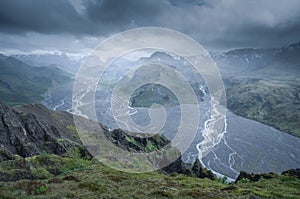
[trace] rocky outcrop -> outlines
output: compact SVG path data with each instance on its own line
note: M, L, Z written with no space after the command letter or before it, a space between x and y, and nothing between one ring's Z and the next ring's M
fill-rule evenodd
M291 176L293 176L299 179L300 179L300 168L296 168L298 169L293 169L282 172L282 175Z
M75 130L72 128L73 119L72 115L66 112L57 112L51 111L39 104L23 106L17 108L13 108L0 103L0 151L1 149L0 161L2 160L12 159L11 153L23 157L30 157L39 154L43 151L60 155L66 152L69 147L80 145L80 141Z
M166 167L162 168L161 171L167 173L167 174L178 173L193 177L202 178L207 178L212 180L216 179L216 176L209 170L203 167L198 159L193 163L184 163L181 159L181 157L177 159L177 160Z
M8 151L3 148L1 148L0 151L0 162L9 160L13 160L17 157L15 155Z
M146 137L140 137L139 134L125 133L122 129L117 129L110 132L106 132L107 136L113 143L122 148L129 151L144 152L148 152L161 149L169 145L170 141L161 135L157 135ZM184 163L182 160L180 154L179 155L180 157L173 162L169 165L161 169L160 168L160 172L168 174L177 173L187 175L193 177L204 178L208 178L214 180L216 177L211 171L203 167L198 159L193 163ZM162 157L164 158L159 157L158 159L163 159L167 162L169 157Z
M61 155L76 147L80 148L80 153L82 157L91 158L91 155L82 143L75 127L73 117L78 117L66 112L52 111L40 104L21 106L13 108L0 103L0 161L15 160L18 156L22 158L34 156L46 152L49 154ZM120 129L110 131L104 126L100 125L100 133L99 130L99 124L81 117L79 122L84 122L91 132L98 136L104 136L117 146L129 151L140 152L145 153L162 149L166 149L159 153L157 157L150 157L151 161L154 161L157 168L161 168L161 165L165 165L166 161L169 163L168 150L172 150L172 152L179 159L159 171L169 174L176 172L195 177L214 179L215 177L212 172L202 167L198 160L193 164L189 164L182 162L179 151L172 147L170 141L161 135L143 136L139 134L126 132ZM25 178L30 179L28 176ZM25 176L23 174L19 176Z
M161 149L162 148L170 144L170 141L163 136L158 134L154 135L149 135L145 136L145 135L141 136L140 134L134 133L129 133L124 131L120 129L116 129L112 131L104 131L104 132L110 141L116 145L126 150L131 151L144 152L148 152Z
M235 181L235 183L236 183L245 179L251 182L257 182L263 179L270 179L275 177L275 174L273 173L265 173L257 174L249 173L242 171L241 171L238 177Z
M249 173L242 171L241 171L238 177L235 182L236 183L240 181L246 180L250 182L257 182L263 179L268 179L275 178L277 174L270 172L272 173L261 173L257 174ZM292 169L282 172L281 175L296 177L296 178L300 179L300 168L296 168L298 169Z

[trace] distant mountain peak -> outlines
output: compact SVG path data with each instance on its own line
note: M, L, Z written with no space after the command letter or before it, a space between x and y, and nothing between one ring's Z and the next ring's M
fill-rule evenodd
M298 41L298 42L290 44L288 47L289 48L300 48L300 41Z
M6 60L11 63L21 64L28 65L23 62L15 58L10 56L6 56Z
M3 59L7 58L6 57L5 55L1 54L0 55L0 60Z
M157 51L155 52L150 56L153 57L160 56L164 56L172 58L173 57L169 54L161 51Z

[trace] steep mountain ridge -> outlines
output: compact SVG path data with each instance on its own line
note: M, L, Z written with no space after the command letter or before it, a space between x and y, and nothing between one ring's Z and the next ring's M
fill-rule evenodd
M71 81L71 76L59 69L53 66L49 67L37 67L26 64L15 58L2 55L0 61L0 100L13 105L16 105L33 102L37 102L42 99L41 95L49 88L56 85L60 85Z
M0 161L13 160L20 156L24 158L42 154L44 152L51 154L62 155L78 147L83 155L91 158L92 156L87 150L94 145L84 147L75 128L73 117L78 117L92 132L94 129L93 135L101 136L105 136L113 143L117 146L129 151L138 152L149 152L161 149L170 143L164 136L156 135L146 138L139 137L138 135L134 136L126 133L120 129L109 131L106 127L101 125L99 130L99 124L90 120L74 115L64 111L60 112L49 110L41 104L32 104L13 108L0 103L0 152ZM175 172L203 178L207 177L211 179L215 178L212 172L202 167L198 160L194 165L183 163L180 157L173 163L161 170L162 172L171 173ZM163 157L154 157L156 162L162 161L159 158L168 159L165 154Z
M41 154L43 150L49 153L61 154L66 152L66 145L80 144L80 140L72 135L75 133L69 125L73 123L73 118L71 114L66 112L58 112L56 113L47 109L43 106L39 104L33 105L29 105L22 107L13 108L0 103L0 113L1 119L0 124L1 134L0 145L2 150L8 153L14 154L25 157ZM69 140L69 142L58 142L58 139L65 140Z

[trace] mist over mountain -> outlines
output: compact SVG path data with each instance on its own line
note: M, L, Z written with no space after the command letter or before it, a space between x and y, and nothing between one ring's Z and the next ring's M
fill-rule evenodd
M290 81L297 81L295 78L299 76L300 72L299 64L300 46L300 42L296 42L286 47L279 48L259 49L238 49L229 51L222 53L211 53L212 58L215 60L219 68L224 76L230 78L241 76L254 78L275 79L278 77L278 79L287 79L285 76L289 75Z
M225 85L227 93L227 105L229 109L238 115L261 122L279 129L280 130L298 136L300 135L300 108L299 104L300 72L299 61L300 53L300 43L298 42L281 48L259 49L237 49L222 53L211 53L211 57L216 63L222 75ZM161 63L177 69L182 74L186 76L194 88L194 92L198 92L197 86L200 85L194 82L200 81L201 77L195 70L191 70L192 66L182 58L161 52L155 52L149 57L141 58L138 62L139 64L152 63ZM136 91L134 99L135 103L140 100L147 100L143 103L148 104L146 95L150 95L151 89L144 87L143 92L140 99L137 93L142 91ZM167 101L174 101L173 96ZM136 104L141 105L141 101ZM156 95L159 96L158 92Z
M26 64L15 58L1 55L0 60L0 100L10 104L16 105L21 104L33 102L38 102L44 98L41 95L45 93L50 87L64 84L71 81L71 75L54 66L42 67L37 67Z
M299 198L300 180L300 0L277 1L269 0L253 0L249 1L235 0L133 0L0 0L0 198L170 198L174 199L223 198L247 198L251 199L278 198Z
M299 104L300 72L300 43L298 42L285 47L268 49L240 49L218 54L212 54L212 57L217 63L223 76L227 89L227 96L228 108L237 114L263 123L277 128L285 132L298 136L300 135L300 108Z
M219 66L226 84L229 109L238 114L262 122L281 129L283 126L276 126L282 121L288 124L288 129L297 130L297 113L292 111L298 108L297 101L297 91L292 90L298 83L297 79L287 78L287 73L297 76L296 52L284 49L283 50L273 49L273 51L262 55L268 61L252 59L250 57L255 57L260 50L241 50L231 51L217 58L212 55L215 61L219 62ZM65 171L65 167L56 161L68 162L64 156L74 150L83 158L91 158L89 152L84 149L75 132L72 115L66 112L53 112L40 105L29 105L13 109L1 104L2 125L6 131L2 131L2 147L1 158L4 163L0 163L1 167L6 169L6 161L11 161L14 172L8 170L0 174L0 178L4 180L37 179L49 179L45 176L56 176ZM184 162L189 159L194 160L198 153L192 145L187 154L182 154L182 158L172 165L166 168L168 172L180 172L190 176L198 176L216 178L211 172L203 169L202 164L213 171L242 181L246 179L253 181L264 178L277 179L271 174L249 174L238 171L244 171L258 173L279 172L299 167L298 157L299 153L298 145L300 140L283 132L294 133L287 131L281 132L268 126L228 113L227 118L227 132L222 142L217 146L200 163L196 161L194 166ZM148 57L141 58L136 61L130 61L120 60L122 64L134 65L160 63L176 68L189 78L194 90L198 90L199 86L203 85L203 90L198 91L200 101L204 104L210 100L209 96L204 96L209 93L202 80L193 75L188 68L192 66L180 57L161 52L154 52ZM26 81L34 81L34 75L38 74L50 79L63 77L66 73L55 67L46 67L47 71L43 74L44 67L30 66L14 58L1 55L1 59L4 67L3 73L12 75ZM132 104L137 111L137 116L141 121L146 120L140 112L139 107L143 108L155 103L167 104L159 99L169 100L176 97L161 89L153 86L138 89L134 97L138 105ZM57 81L62 85L52 89L50 98L43 102L49 107L56 109L72 111L71 102L72 96L67 96L71 87L64 87L64 83L70 81L70 76L60 82L58 78ZM126 149L143 150L144 142L134 141L121 131L110 131L106 130L106 134L115 144ZM283 52L285 56L290 57L292 71L275 69L278 65L266 66L272 63L273 52ZM45 160L49 159L56 167L55 173L48 165L38 165L26 156L43 157L43 151L60 155L64 159L57 159L57 157L47 156ZM108 111L107 98L107 92L99 102L101 106L97 110L102 110L99 118L106 125L110 126ZM274 114L273 121L266 118L260 119L256 117L251 118L253 113L262 114L262 109L265 114ZM233 63L240 67L235 76L225 75L231 74L226 67ZM287 114L295 113L292 120L287 120L287 116L277 117L283 111L291 111ZM295 97L296 103L281 102L283 96L290 95L289 100ZM9 64L19 67L22 72L19 76L16 70L11 70L6 69ZM21 170L18 166L20 161L18 156L25 157L25 164ZM157 100L147 97L150 90L155 97L161 92L161 97ZM42 168L46 170L43 175L38 175L34 169ZM141 70L136 78L141 78L146 73ZM166 135L172 137L172 124ZM288 170L293 175L297 174L296 170ZM255 67L258 62L262 62L262 67ZM198 137L193 143L198 143L202 137ZM93 122L89 120L89 128L93 127ZM121 75L127 67L117 72ZM279 98L273 102L275 94ZM260 100L259 95L262 95L264 100ZM170 108L177 105L170 103ZM271 180L264 183L273 183ZM83 164L89 165L91 163L87 162ZM251 102L251 107L246 105ZM247 97L242 96L244 92ZM143 90L143 95L139 92ZM291 52L290 56L287 52Z
M69 73L74 75L77 71L81 64L84 58L78 57L73 57L69 55L62 53L64 54L48 54L44 53L46 54L20 54L12 55L12 56L21 61L27 64L40 67L43 66L43 67L52 66L52 65L57 67Z

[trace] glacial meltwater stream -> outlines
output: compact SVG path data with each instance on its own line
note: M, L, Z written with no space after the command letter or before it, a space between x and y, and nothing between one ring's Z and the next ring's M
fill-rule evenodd
M204 93L204 101L200 103L200 122L198 132L191 145L188 149L182 156L183 161L190 162L194 161L198 157L204 166L212 170L216 174L221 177L225 175L232 180L236 178L240 171L255 172L255 173L264 172L280 172L290 169L300 167L300 138L295 137L283 132L255 121L243 118L227 111L225 116L219 113L215 107L219 105L218 101ZM111 110L111 90L98 88L96 95L96 106L98 121L111 129L118 128ZM82 107L89 105L75 102L76 106L72 108L72 96L63 90L56 90L48 94L44 102L47 107L58 110L68 110L79 115ZM177 106L166 108L168 118L162 132L167 138L172 139L178 127L180 119L180 108ZM146 125L149 121L149 108L136 108L128 107L133 120L141 125ZM224 130L220 135L210 130L209 125L214 125L214 121L222 117L225 119ZM91 91L82 91L82 96L77 96L78 101L83 98Z

